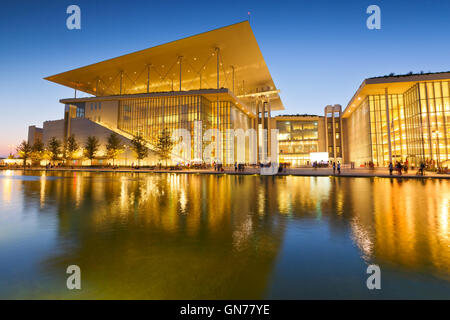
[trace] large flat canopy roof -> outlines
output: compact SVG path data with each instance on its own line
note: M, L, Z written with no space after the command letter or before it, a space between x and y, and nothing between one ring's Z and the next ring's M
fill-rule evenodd
M283 110L284 108L273 80L268 69L248 21L239 23L139 51L69 71L44 78L47 80L97 96L105 96L153 92L184 91L203 89L217 89L217 68L219 64L219 88L228 88L237 96L241 96L243 100L251 99L251 93L260 92L269 92L265 98L270 100L272 110Z

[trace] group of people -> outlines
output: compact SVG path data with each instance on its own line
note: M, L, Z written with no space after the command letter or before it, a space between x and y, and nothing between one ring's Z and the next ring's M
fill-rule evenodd
M235 172L244 172L245 167L244 164L235 162L234 167L235 168Z
M374 169L375 168L375 164L371 161L367 162L365 162L364 165L365 169L366 168Z
M327 167L328 165L328 163L321 161L320 162L314 161L312 165L313 168L315 169L323 167Z
M338 162L336 166L336 162L334 162L332 163L333 173L334 175L336 172L336 168L339 175L341 172L341 165L339 161Z
M391 176L393 172L395 170L396 170L398 175L402 175L402 172L406 174L408 172L409 168L409 164L408 159L404 163L397 161L395 165L395 167L391 161L389 164L389 172ZM421 162L417 171L416 175L420 175L422 176L424 175L424 171L427 167L425 163ZM412 169L414 169L414 166L412 166Z
M285 163L280 163L278 169L278 171L279 173L286 172L287 166L287 164Z
M391 161L389 164L389 172L391 176L395 168L396 172L397 170L398 175L402 175L402 171L406 174L408 171L409 167L407 161L403 165L402 163L397 161L395 165L395 167ZM422 174L423 176L423 173Z
M266 168L271 167L272 163L271 165L271 162L267 162L269 163L258 163L260 168L266 167L268 167Z
M213 164L214 168L214 171L223 172L225 171L223 167L222 163L218 163L214 162Z

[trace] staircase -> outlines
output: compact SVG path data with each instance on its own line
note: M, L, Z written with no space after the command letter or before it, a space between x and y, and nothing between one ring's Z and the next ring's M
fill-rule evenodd
M100 121L92 121L106 128L111 131L115 132L117 134L126 138L131 141L134 137L133 135L129 133L118 128L115 128L107 124ZM146 142L146 147L151 151L155 153L158 153L155 146L149 142L147 140ZM173 153L171 153L171 158L177 161L183 162L187 160L185 159L184 159L177 155Z

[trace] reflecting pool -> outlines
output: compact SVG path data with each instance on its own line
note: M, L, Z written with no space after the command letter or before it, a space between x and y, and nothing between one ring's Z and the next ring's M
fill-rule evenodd
M7 171L0 171L0 298L62 299L251 299L366 298L370 299L399 298L450 298L450 180L367 178L303 177L288 176L276 177L221 175L69 172L64 173ZM69 291L66 287L68 265L78 265L81 269L82 289ZM373 263L381 267L381 290L367 290L367 267Z

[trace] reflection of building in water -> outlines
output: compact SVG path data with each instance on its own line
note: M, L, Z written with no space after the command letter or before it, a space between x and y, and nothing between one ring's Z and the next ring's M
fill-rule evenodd
M376 178L372 179L340 179L324 177L299 177L287 176L277 180L276 187L272 187L271 193L277 197L277 210L280 214L302 219L327 219L331 231L345 233L350 228L353 240L361 252L361 256L368 262L372 261L389 264L416 271L427 269L432 273L445 277L450 277L450 236L448 207L450 203L450 198L444 191L448 186L448 181L433 180L425 182L412 180L402 181Z
M66 178L51 180L56 173L47 172L45 184L41 178L11 184L22 188L24 207L38 207L42 216L53 214L58 224L59 250L41 264L52 272L76 261L86 268L86 297L109 298L216 298L263 297L283 240L287 220L296 220L298 224L320 221L330 233L322 236L343 239L351 235L365 261L396 267L402 271L424 272L445 278L450 274L450 265L448 212L449 196L441 191L449 187L448 181L402 181L386 179L364 179L316 177L271 177L216 175L89 173L65 174ZM8 184L1 182L3 192Z
M323 211L327 210L326 206L329 200L332 184L329 178L305 177L288 176L277 180L276 187L272 194L272 195L277 197L277 203L279 212L284 215L297 215L304 213L316 216L321 215ZM299 212L298 208L302 208L302 212Z
M269 202L257 204L249 200L249 194L266 190L266 186L260 183L259 177L237 177L224 175L134 174L109 173L105 174L77 173L69 178L31 184L23 183L27 193L42 193L41 187L45 187L45 202L42 208L46 213L55 208L58 218L60 243L64 246L61 255L50 258L45 265L59 269L71 261L78 261L87 271L85 288L88 295L99 297L183 298L200 298L221 297L226 298L247 297L262 298L283 237L284 225L271 222L279 218L268 208ZM28 202L40 200L30 196L23 199Z
M11 170L7 170L6 172L5 170L5 176L2 180L2 187L1 191L2 197L2 201L5 203L10 203L11 199L12 191L12 179L7 177L12 176L12 172Z
M450 240L448 226L448 207L450 199L442 190L446 188L445 181L428 181L422 185L422 181L404 181L380 179L374 179L373 183L367 179L358 179L359 185L353 185L354 192L358 192L359 197L351 197L354 216L354 221L351 226L355 241L364 255L372 260L385 262L417 271L425 269L435 269L439 276L450 277ZM367 201L370 197L378 199L374 202ZM424 192L416 192L419 188Z

